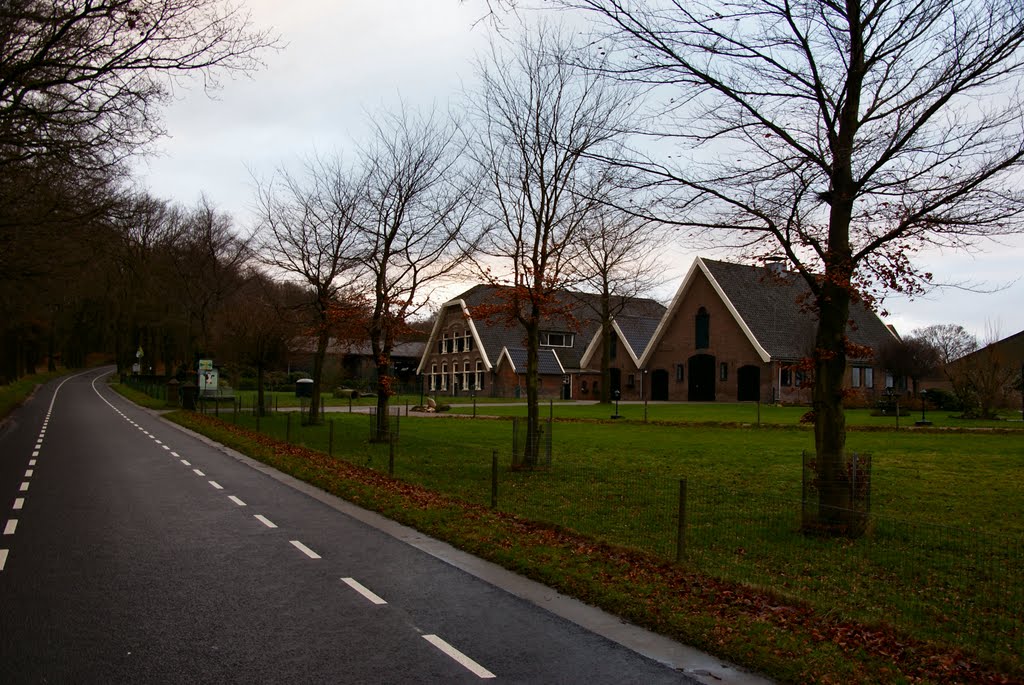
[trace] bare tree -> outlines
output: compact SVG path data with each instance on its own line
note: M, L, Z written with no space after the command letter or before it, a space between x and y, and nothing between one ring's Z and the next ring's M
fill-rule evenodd
M940 364L945 366L977 350L978 342L976 337L958 324L935 324L912 332L911 337L925 340L938 351Z
M607 86L599 77L578 72L571 65L572 48L558 29L542 25L505 50L494 41L487 62L480 66L481 90L475 112L479 129L473 153L485 179L483 211L492 229L481 252L507 266L507 274L490 279L510 285L504 301L480 313L525 328L527 353L526 384L528 411L526 465L534 464L539 422L538 391L538 359L541 323L545 316L566 315L553 296L573 275L569 265L580 253L580 233L593 216L607 176L590 157L613 143L629 108L626 95Z
M470 234L474 184L463 170L464 140L458 126L433 114L421 116L404 109L382 113L374 119L375 140L361 151L362 171L365 175L365 192L359 217L359 242L364 277L373 293L372 310L367 326L377 374L377 439L389 437L389 398L395 393L390 358L396 342L410 319L424 306L428 289L463 265L475 246L476 236Z
M168 99L175 78L191 73L201 75L207 88L215 87L222 74L249 73L261 66L260 53L277 44L270 32L253 29L247 13L233 2L221 0L60 0L16 0L4 3L0 18L0 162L57 155L73 158L78 165L105 165L135 151L162 133L157 108Z
M272 182L258 184L257 201L260 217L258 254L268 267L298 281L309 288L310 298L308 305L313 313L316 346L313 363L313 386L308 418L311 423L317 421L320 408L323 370L336 308L343 293L354 282L361 260L357 251L357 213L362 194L362 187L339 162L327 162L320 160L307 165L305 179L297 178L282 170Z
M643 2L628 0L564 0L561 4L585 9L600 20L605 39L594 47L611 55L612 64L595 68L614 79L647 85L659 106L646 133L674 143L672 159L635 158L625 163L644 170L673 198L679 210L666 216L687 227L728 230L749 256L784 254L808 283L818 315L813 392L817 461L824 486L821 514L849 509L845 454L844 376L851 347L845 333L851 305L876 289L914 292L928 283L931 275L915 270L910 257L924 245L963 248L984 237L1021 231L1022 194L1013 178L1024 160L1024 109L1019 92L1024 40L1024 10L1019 3L982 0L926 0L910 3L875 0L773 2L769 0Z
M620 211L610 204L598 208L589 222L584 226L578 239L581 246L579 257L572 266L582 288L600 295L596 301L590 298L580 298L586 307L597 305L595 311L601 323L601 337L602 343L600 401L607 404L612 399L610 393L611 341L614 334L613 321L633 301L648 294L664 280L658 264L663 243L659 239L662 227L659 223L630 212Z

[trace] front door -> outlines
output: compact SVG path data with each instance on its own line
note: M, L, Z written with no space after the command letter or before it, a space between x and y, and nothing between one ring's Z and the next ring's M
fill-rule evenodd
M652 372L651 377L650 399L654 401L667 401L669 393L669 375L667 370L661 369L657 369Z
M614 401L616 395L616 391L621 391L621 370L618 368L610 368L609 371L610 386L609 388L610 398Z
M760 389L760 368L753 365L746 365L739 368L737 374L737 401L758 401Z
M688 401L715 401L715 357L711 355L699 354L691 357L688 361Z

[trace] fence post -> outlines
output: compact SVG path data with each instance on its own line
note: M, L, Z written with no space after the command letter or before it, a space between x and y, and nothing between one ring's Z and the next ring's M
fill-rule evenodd
M394 432L389 430L389 450L388 473L389 477L393 477L394 473L395 442L394 436Z
M291 445L291 424L292 412L286 412L286 443Z
M333 457L334 430L334 422L333 420L329 422L329 434L328 453L329 457Z
M492 453L491 476L491 509L497 509L498 487L498 454L497 450L493 450Z
M678 528L677 533L677 539L676 562L681 562L685 556L686 548L685 536L686 526L687 485L687 479L683 478L679 482Z

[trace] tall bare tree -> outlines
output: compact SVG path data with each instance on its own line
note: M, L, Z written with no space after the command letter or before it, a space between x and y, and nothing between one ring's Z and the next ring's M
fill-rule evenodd
M389 399L395 393L391 365L391 354L409 319L424 306L428 289L462 266L475 247L476 237L470 233L475 185L464 170L464 138L458 126L434 113L424 116L403 109L382 113L374 118L374 140L361 150L361 172L365 174L365 191L359 216L360 254L365 277L373 296L368 332L377 374L377 437L382 440L389 435Z
M579 258L571 265L582 288L599 295L596 301L590 298L580 299L584 306L593 307L600 320L602 342L600 400L604 404L611 401L610 370L614 319L638 298L646 296L664 281L663 269L659 268L659 258L664 247L661 224L634 212L621 211L611 204L598 208L589 222L584 226L579 239L581 247Z
M808 284L819 316L813 361L816 452L822 482L822 516L849 508L845 454L844 376L850 345L845 333L851 305L876 289L915 292L931 279L914 268L911 257L922 246L968 247L979 238L1022 231L1022 194L1014 177L1024 160L1024 108L1019 91L1024 55L1024 6L1000 0L923 0L914 3L883 0L696 0L692 2L615 0L564 0L561 4L585 10L598 19L605 39L593 49L609 54L612 65L600 64L595 69L617 80L649 86L656 110L646 133L672 143L672 157L639 157L626 162L647 172L684 209L667 217L691 227L728 230L749 256L785 255Z
M270 182L260 183L257 190L257 203L260 216L258 254L267 266L308 287L310 295L308 303L314 322L312 333L316 340L313 364L313 386L308 418L311 423L317 422L321 399L323 368L335 318L333 313L343 294L355 281L361 262L358 247L358 228L357 217L363 192L362 186L341 163L318 160L307 164L305 178L296 177L283 170Z
M571 262L579 255L581 232L593 216L608 177L591 158L612 145L630 108L626 94L610 87L595 74L582 73L571 67L573 48L558 28L542 25L527 31L518 42L507 46L493 41L487 61L480 65L481 90L475 112L479 130L473 153L484 177L484 214L492 229L482 248L483 255L502 264L502 271L491 280L510 285L503 302L485 314L525 328L527 353L526 388L528 412L525 464L534 464L539 433L538 366L541 324L546 316L563 314L553 295L572 279Z

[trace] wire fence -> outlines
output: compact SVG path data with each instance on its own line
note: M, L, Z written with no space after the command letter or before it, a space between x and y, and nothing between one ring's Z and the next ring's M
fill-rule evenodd
M297 411L278 412L262 417L235 404L223 418L329 454L473 504L491 506L536 521L558 525L612 544L633 548L678 561L713 577L745 583L797 601L806 601L830 615L875 624L890 624L913 636L962 647L986 659L1009 660L1019 667L1024 651L1024 546L1019 536L1001 535L890 518L860 507L852 513L863 523L863 534L851 540L806 534L807 489L795 482L792 496L776 497L754 491L723 487L639 470L610 471L602 465L555 459L540 469L517 469L513 421L490 421L483 440L455 445L448 417L410 422L398 419L404 408L395 406L390 439L373 441L376 417L328 411L319 423L304 425Z

